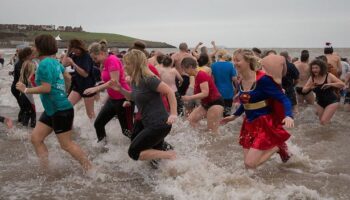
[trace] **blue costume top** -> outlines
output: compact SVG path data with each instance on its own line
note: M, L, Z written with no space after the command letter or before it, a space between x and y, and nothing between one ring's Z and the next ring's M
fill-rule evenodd
M273 110L275 109L275 105L279 103L283 104L284 115L287 116L292 117L292 107L290 101L281 90L279 86L274 81L270 76L265 75L262 71L257 71L257 78L256 82L253 86L250 91L243 91L241 84L240 87L240 91L239 96L241 103L240 107L236 111L233 115L239 116L245 111L246 116L248 121L250 122L259 117L265 115L273 113L280 114L281 111ZM258 108L250 109L246 109L245 106L248 107L250 103L250 105L259 104ZM266 101L266 106L260 106L264 104ZM272 100L277 100L277 102Z

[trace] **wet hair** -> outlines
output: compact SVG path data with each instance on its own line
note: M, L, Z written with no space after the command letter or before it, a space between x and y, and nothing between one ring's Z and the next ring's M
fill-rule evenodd
M202 67L203 66L207 65L209 62L209 58L208 54L204 53L201 53L200 56L197 61L198 61L198 65Z
M222 49L217 52L218 59L226 59L224 57L228 54L226 50Z
M289 59L289 55L287 51L284 51L280 53L280 56L283 56L287 61Z
M180 43L179 48L181 51L187 51L188 49L188 47L186 43Z
M261 50L255 47L251 49L253 50L252 51L256 53L261 54L263 52Z
M69 49L73 48L78 49L82 51L82 53L87 53L87 49L84 42L82 40L78 39L73 39L69 41L69 45L68 47Z
M33 54L33 51L31 47L26 47L22 49L21 49L18 54L18 57L20 61L24 61L30 56Z
M251 70L254 71L257 69L258 63L257 59L253 52L254 51L252 51L248 49L238 49L234 51L233 56L234 57L239 54L242 55L243 59L247 62L248 62Z
M103 41L103 40L98 43L96 42L92 43L89 47L89 54L92 54L97 55L101 53L101 52L108 53L108 49L106 41Z
M299 60L299 58L297 57L293 57L292 59L292 63L293 63Z
M159 64L163 64L163 60L165 56L166 55L158 55L156 58L156 59Z
M309 58L309 51L307 50L302 50L300 58L301 62L307 62Z
M328 68L327 63L320 59L316 59L314 60L309 64L310 68L310 73L313 78L314 76L314 74L312 72L312 66L316 65L320 67L320 73L318 73L322 76L326 75L328 71Z
M58 50L57 45L57 43L54 37L48 34L44 34L37 36L34 41L36 49L37 49L39 57L40 56L50 56L56 54Z
M263 56L261 57L265 57L272 53L276 55L277 55L277 52L274 50L271 49L269 50L264 51Z
M346 58L341 58L341 61L346 62L348 62L348 59Z
M127 73L131 78L131 82L137 85L138 86L141 80L141 79L152 76L147 64L147 58L145 54L141 51L136 49L133 49L124 55L123 60L125 64L125 69Z
M333 52L333 47L332 47L330 42L328 42L327 41L326 46L324 49L324 54L332 54Z
M170 67L173 61L171 57L167 55L165 56L164 57L162 61L163 66L166 67Z
M132 50L136 49L137 50L142 51L145 55L147 59L149 57L149 53L145 50L146 48L146 44L143 42L138 40L134 42L132 48L131 46L128 50L129 53Z
M197 63L195 59L191 57L186 57L182 60L181 65L181 67L185 69L187 69L191 68L196 69L197 67Z
M325 55L321 55L321 56L316 57L316 59L321 60L326 63L328 63L328 60L326 56Z

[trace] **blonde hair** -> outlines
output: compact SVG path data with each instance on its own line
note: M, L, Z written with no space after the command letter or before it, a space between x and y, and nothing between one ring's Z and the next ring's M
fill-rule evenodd
M248 49L238 49L234 51L233 56L234 57L239 54L242 55L242 56L246 62L248 62L250 66L250 68L252 71L256 71L258 65L258 61L256 57L253 52L254 51L252 51Z
M148 68L146 55L141 51L139 50L133 49L124 55L123 60L125 65L125 69L127 73L131 78L131 83L133 83L137 85L138 86L142 78L143 79L144 78L153 76L152 72Z
M22 64L22 67L20 73L20 82L25 83L23 84L28 84L28 80L31 75L35 73L35 69L36 67L35 63L30 60L26 61Z
M89 53L92 54L97 55L101 53L99 52L103 52L108 53L108 51L107 42L105 40L101 40L99 43L97 42L92 43L89 47L88 50L89 48Z

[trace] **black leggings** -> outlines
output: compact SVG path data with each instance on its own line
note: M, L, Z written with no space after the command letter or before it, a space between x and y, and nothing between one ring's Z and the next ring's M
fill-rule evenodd
M20 110L18 114L18 121L21 122L23 115L24 110L23 109L21 105L20 98L20 91L17 90L15 85L17 84L15 83L13 83L11 87L11 92L16 99L19 106Z
M102 108L97 117L94 124L98 140L99 141L106 137L105 125L116 115L117 115L122 131L122 132L125 136L130 137L131 133L132 125L132 109L127 109L123 107L123 103L125 102L125 99L116 100L112 99L109 98Z
M167 136L171 129L171 125L169 125L165 124L160 126L144 127L140 119L139 121L135 121L133 133L131 138L132 140L131 144L129 148L128 153L131 158L135 160L138 160L141 152L145 150L150 149L164 150L164 138Z
M29 100L25 94L21 93L19 98L20 100L20 104L23 111L23 113L21 121L24 126L27 126L29 122L30 119L31 121L31 127L35 127L36 121L36 116L35 105L32 105L32 104Z

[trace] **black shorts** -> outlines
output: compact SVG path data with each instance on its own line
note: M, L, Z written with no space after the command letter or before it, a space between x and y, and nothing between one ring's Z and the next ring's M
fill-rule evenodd
M215 105L219 105L223 107L225 106L224 100L221 98L218 99L207 104L205 104L201 103L201 105L205 110L209 110L209 108Z
M309 94L312 90L307 91L309 92L303 93L302 91L303 87L295 87L296 92L298 95L302 95L305 96Z
M189 88L190 82L190 77L186 75L182 75L183 81L180 87L179 82L177 78L176 79L176 84L178 91L178 93L182 96L186 95L187 89Z
M291 102L292 106L298 105L297 104L296 95L295 91L293 87L292 87L285 89L285 94Z
M55 134L58 134L66 132L71 130L72 128L74 117L74 108L62 111L59 111L54 114L55 115L49 116L48 116L44 111L40 117L39 121L45 124L50 127L54 130Z
M77 87L73 85L72 87L72 91L74 91L78 93L79 93L80 96L84 98L87 98L95 96L96 93L91 94L87 95L84 94L85 89L82 89Z
M347 91L345 96L344 103L345 104L350 104L350 91Z

